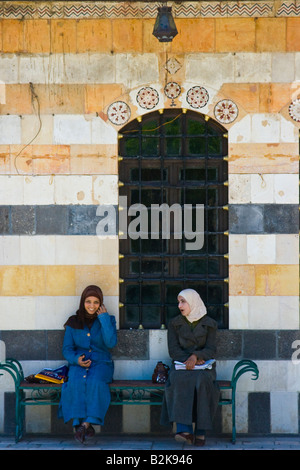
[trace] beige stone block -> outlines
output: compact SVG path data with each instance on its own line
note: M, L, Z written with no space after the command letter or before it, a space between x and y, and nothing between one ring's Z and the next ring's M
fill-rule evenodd
M234 78L233 82L242 83L267 83L271 82L272 68L272 54L268 52L261 52L259 55L255 52L243 52L237 53L234 57L234 63L235 65L233 73L234 73Z
M150 407L148 406L130 405L132 406L123 406L123 432L132 433L149 433L150 429Z
M20 297L16 296L2 296L0 299L0 308L1 312L9 312L9 314L0 316L0 328L3 332L3 330L33 330L36 328L35 321L35 297L31 296L24 296Z
M255 295L256 288L255 283L255 267L252 265L229 265L229 296L244 296Z
M102 144L97 145L71 145L70 166L70 170L72 174L94 174L92 175L118 174L118 148L116 144Z
M299 173L299 158L298 143L292 143L240 143L236 142L229 145L229 160L228 167L230 173L252 173L263 174L267 173L271 174L294 173Z
M91 118L91 144L101 144L99 145L108 144L117 144L118 139L118 135L116 129L114 129L110 123L104 119L103 119L98 116Z
M54 186L52 182L52 178L50 175L44 176L39 175L37 176L28 176L24 177L24 204L31 205L39 204L44 205L54 204Z
M250 199L251 203L274 203L274 175L265 174L263 175L259 174L255 174L250 177L251 190L251 194Z
M295 174L282 174L280 175L274 175L274 202L280 204L299 204L299 175Z
M279 296L279 310L280 314L279 319L279 324L278 329L299 329L300 322L299 315L299 296Z
M35 175L44 174L52 175L61 174L70 174L70 147L65 145L32 145L32 151L33 171Z
M104 175L102 176L92 176L92 196L94 204L118 204L118 179L117 175Z
M119 294L119 266L104 265L100 266L75 266L76 280L76 289L75 291L76 295L81 295L82 292L87 285L94 284L99 285L103 292L104 296L114 296Z
M286 52L286 18L257 18L256 25L256 51L259 52L269 51L273 51Z
M172 53L193 52L213 52L215 48L215 21L211 18L176 18L176 25L178 34L172 42ZM200 30L202 34L198 34Z
M49 296L54 295L71 296L75 295L76 287L76 266L68 266L45 266L45 285L44 292L41 288L39 291L39 295L47 295Z
M18 55L10 54L2 54L0 58L0 78L2 83L9 84L15 84L19 82L20 81L21 82L18 77L19 73L19 60L17 56Z
M16 115L0 115L0 145L17 144L21 144L21 117Z
M35 329L46 330L64 330L63 326L71 314L75 314L75 313L79 306L80 298L77 296L56 296L39 296L35 297Z
M248 298L249 316L249 329L280 329L280 320L279 299L277 296L253 296Z
M247 262L250 264L274 264L276 261L276 235L271 234L266 234L260 235L247 235Z
M295 18L291 17L286 19L287 25L286 24L287 32L287 51L299 51L300 49L299 45L300 43L300 27L299 29L300 22L300 18Z
M54 202L57 204L93 204L92 181L91 176L79 175L57 175L54 179Z
M14 176L0 175L0 205L18 205L24 203L24 181L23 176Z
M140 85L144 85L150 83L156 83L159 79L159 74L158 59L156 54L131 54L121 53L116 55L115 65L116 75L115 83L121 83L130 88L134 88Z
M2 23L2 35L3 41L2 52L7 53L16 53L24 51L24 21L17 19L10 19L6 18Z
M55 236L29 236L23 235L19 237L20 251L20 264L25 265L54 265L56 260L55 259Z
M231 174L228 179L229 183L229 203L236 204L247 203L251 203L251 177L246 174Z
M295 78L295 60L294 53L289 53L285 51L284 52L276 53L272 53L272 82L287 83L292 83Z
M251 141L251 116L247 115L239 121L231 126L228 133L228 142L231 144L235 144L250 143Z
M247 296L229 296L229 329L248 329L249 327L248 303L249 297Z
M70 236L55 236L55 264L60 265L97 265L101 264L99 252L99 244L100 242L96 236Z
M107 108L111 103L120 99L124 93L124 89L122 85L118 84L111 83L109 84L100 84L86 85L85 90L85 113L94 113L96 112L100 115L105 112Z
M295 142L295 143L299 142L299 130L290 119L289 117L286 118L282 116L280 116L280 136L281 142L287 142L287 143L291 142Z
M229 263L234 265L239 264L247 264L247 235L239 234L229 234Z
M0 237L0 265L17 265L21 264L20 257L20 236L5 236L5 235Z
M213 88L219 89L223 83L229 82L230 83L235 82L234 76L233 57L232 53L207 54L195 53L186 55L185 61L186 63L186 81L198 82L200 77L203 84L209 85Z
M39 98L40 110L41 115L64 114L84 114L85 84L50 83L42 84L38 83L34 85L34 89ZM59 54L53 57L60 58Z
M251 116L251 121L252 125L251 130L251 141L257 143L280 142L281 121L280 116L272 114L255 114Z
M16 115L32 114L34 111L33 105L31 97L30 88L28 84L5 84L5 103L1 105L1 114L18 114Z
M289 434L298 433L298 393L289 391L271 391L270 395L271 423L271 432L276 434L282 434L280 433Z
M8 145L0 145L0 174L10 174L10 146Z
M38 295L45 292L45 267L41 266L0 266L0 295L7 296L23 296Z
M110 53L112 49L112 23L110 19L95 19L91 18L85 19L86 18L77 20L77 53L96 52L103 52Z
M255 268L255 295L269 296L269 295L295 296L299 295L299 265L255 265L254 270Z
M50 21L46 19L38 19L30 19L24 20L24 49L28 52L33 54L38 53L50 53Z
M215 32L216 40L216 52L232 52L233 50L238 51L255 51L255 18L216 18L216 34Z
M22 140L22 145L30 143L39 144L52 144L53 140L53 116L47 115L41 115L40 118L36 115L23 115L21 120Z
M26 418L26 433L51 433L51 406L25 406Z
M254 113L259 111L259 107L260 89L261 85L257 83L224 83L220 90L220 94L229 97L236 103L241 105L246 112L250 113Z
M33 168L32 147L31 145L25 147L24 145L10 145L10 172L12 175L19 174L32 175L34 172Z
M51 53L77 53L76 31L77 33L77 23L76 19L69 19L65 20L61 19L51 19L50 28L51 26Z
M295 264L299 263L299 235L293 234L276 234L276 263L281 264Z
M99 264L106 265L118 265L119 261L119 242L118 237L101 239L97 237L98 239Z

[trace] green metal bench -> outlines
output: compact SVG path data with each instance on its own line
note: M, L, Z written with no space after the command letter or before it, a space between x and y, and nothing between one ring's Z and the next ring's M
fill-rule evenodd
M16 422L15 433L15 441L17 442L23 437L23 427L25 415L25 406L32 405L58 405L60 400L61 388L61 384L55 384L51 383L43 384L38 384L26 382L20 362L14 359L8 359L0 364L0 369L10 374L14 380L16 401L15 406L15 418ZM147 380L117 380L110 384L111 394L111 405L161 405L164 391L164 384L155 384ZM255 362L246 359L238 362L234 367L232 374L231 380L217 380L221 393L219 405L232 405L232 443L236 442L236 389L239 378L246 373L251 372L253 376L251 380L257 380L259 376L259 371ZM231 392L229 398L222 398L222 390L227 390Z

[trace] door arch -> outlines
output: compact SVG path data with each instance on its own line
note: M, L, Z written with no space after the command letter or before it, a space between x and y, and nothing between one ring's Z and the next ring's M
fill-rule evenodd
M119 135L119 175L120 181L119 196L123 206L122 217L126 216L128 227L133 221L137 224L136 212L134 217L127 214L134 203L147 208L148 233L137 235L133 239L128 232L119 240L120 260L120 324L121 328L165 328L172 317L178 314L177 295L182 288L190 287L196 289L207 306L208 314L218 322L220 328L226 328L228 324L228 213L227 209L228 197L227 181L228 177L227 159L228 147L225 129L216 122L195 111L167 109L144 115L123 127ZM177 203L183 208L185 203L193 206L193 224L196 219L196 204L204 204L204 245L199 249L187 250L184 235L179 240L174 233L174 222L169 239L164 238L160 230L159 238L150 232L151 204L165 204L169 207Z

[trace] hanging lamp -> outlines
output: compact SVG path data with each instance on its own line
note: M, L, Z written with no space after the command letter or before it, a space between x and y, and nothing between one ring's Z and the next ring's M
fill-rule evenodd
M178 33L172 13L172 7L164 6L158 8L158 13L152 34L161 42L171 42Z

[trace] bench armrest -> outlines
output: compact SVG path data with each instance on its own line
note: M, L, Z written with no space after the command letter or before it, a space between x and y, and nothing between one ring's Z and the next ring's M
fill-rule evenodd
M259 376L259 372L257 364L253 361L252 360L244 359L245 360L240 360L235 366L233 370L231 382L233 387L234 386L235 386L240 377L244 374L248 372L252 372L253 378L252 376L251 380L257 380Z
M16 391L22 381L24 380L24 376L22 367L19 361L16 360L11 358L9 358L5 360L7 361L0 362L0 369L9 373L13 379L15 384Z

